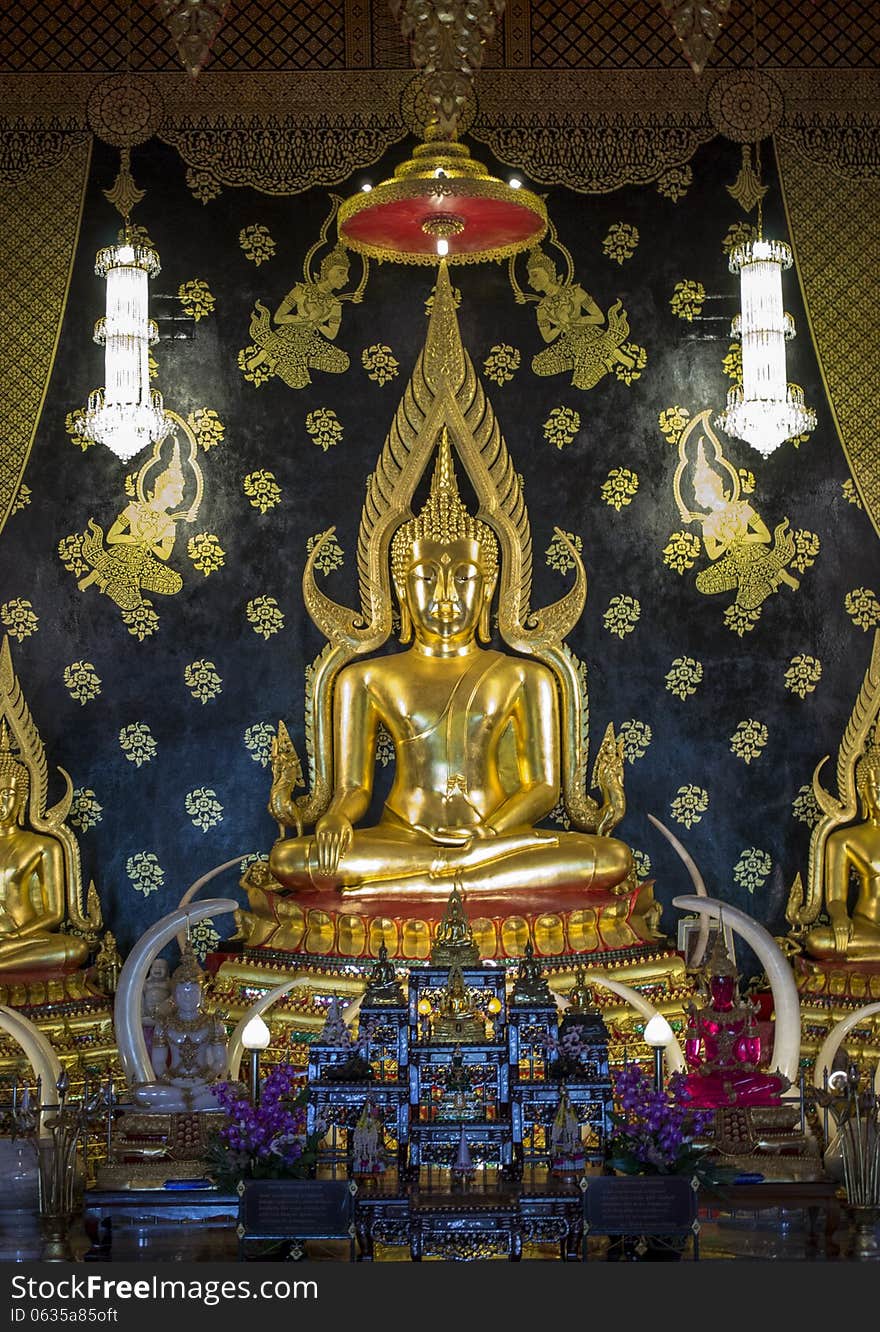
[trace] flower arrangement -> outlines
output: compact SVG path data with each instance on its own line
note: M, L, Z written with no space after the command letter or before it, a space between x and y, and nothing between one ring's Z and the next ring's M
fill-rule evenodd
M690 1105L683 1074L677 1073L670 1077L667 1090L655 1091L653 1080L637 1063L631 1063L615 1074L615 1100L618 1107L612 1114L613 1132L609 1142L610 1166L625 1174L693 1174L704 1184L721 1182L719 1169L706 1160L704 1150L696 1140L712 1126L713 1112L693 1109Z
M214 1089L215 1097L228 1118L212 1143L209 1157L211 1173L221 1187L233 1187L242 1178L306 1178L313 1173L317 1157L318 1135L306 1133L305 1090L296 1091L297 1073L289 1066L279 1065L265 1078L259 1104L255 1105L241 1087L235 1084L219 1083Z

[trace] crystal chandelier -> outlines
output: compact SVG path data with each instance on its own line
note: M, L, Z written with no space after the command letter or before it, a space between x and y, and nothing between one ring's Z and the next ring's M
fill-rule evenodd
M105 387L90 393L87 409L79 420L79 432L83 437L105 445L124 462L164 436L168 428L161 394L149 386L148 347L158 339L157 324L148 317L148 280L160 271L158 254L150 244L136 238L127 224L120 233L117 244L99 250L95 262L96 275L106 278L106 315L95 324L94 340L105 347Z
M732 435L745 440L766 457L787 439L810 432L816 426L816 413L805 405L803 391L796 385L787 383L785 341L795 336L794 322L782 306L782 270L792 266L792 251L785 242L762 239L758 237L734 248L729 257L729 271L740 274L741 312L732 322L731 335L742 340L742 384L734 386L728 393L726 410L717 417L716 424Z

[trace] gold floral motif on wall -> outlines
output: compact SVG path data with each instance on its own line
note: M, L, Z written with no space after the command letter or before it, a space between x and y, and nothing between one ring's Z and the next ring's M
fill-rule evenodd
M225 552L216 535L212 533L199 533L190 538L187 544L187 554L194 568L207 577L225 564Z
M375 344L362 350L361 358L362 364L370 379L381 386L397 377L399 370L399 362L393 353L391 347L384 344Z
M87 661L77 660L66 666L63 673L63 682L72 699L83 705L97 697L101 692L102 682L93 664Z
M690 784L679 787L670 805L670 812L673 819L677 822L688 828L699 822L709 805L709 796L706 790L694 784Z
M243 737L244 744L249 753L252 760L265 768L268 764L271 756L271 745L276 733L272 723L256 723L246 728Z
M134 889L146 897L155 892L164 884L164 872L155 854L147 851L139 851L128 858L126 864L126 873Z
M205 833L222 821L223 815L223 807L217 798L216 793L213 789L202 787L188 792L184 799L184 807L194 827Z
M500 387L512 380L521 363L521 355L518 349L507 344L497 344L492 347L483 364L485 376Z
M335 536L327 539L324 543L315 561L314 568L325 576L344 565L344 553ZM316 534L308 538L305 553L309 554L320 539L322 534Z
M603 501L618 512L630 504L638 490L639 482L638 475L630 469L624 468L614 468L609 471L607 478L600 488L600 493Z
M202 450L206 452L223 441L225 434L225 428L216 411L209 408L200 408L187 414L187 422Z
M872 588L858 587L846 594L844 604L846 611L856 627L866 631L880 624L880 604Z
M184 682L192 697L204 705L218 696L222 691L222 680L213 662L205 659L199 659L188 664L184 669Z
M258 266L272 258L276 251L276 244L267 227L261 224L253 224L241 229L238 236L239 244L247 259Z
M153 760L158 750L158 746L147 723L137 722L122 727L119 734L119 744L126 758L138 767Z
M621 265L633 256L640 240L638 228L633 225L624 223L616 223L611 225L602 243L603 253L610 259Z
M190 932L190 940L193 952L198 960L203 963L208 953L213 952L220 940L220 936L211 918L204 918L193 925Z
M80 592L94 585L117 605L130 634L142 640L156 631L159 616L145 594L174 595L183 587L182 575L168 564L175 547L178 523L194 523L202 500L203 476L198 460L198 443L190 426L174 413L168 413L175 428L154 446L146 463L127 481L126 490L133 498L119 513L106 534L95 518L89 518L86 531L69 535L58 542L58 553L65 567L77 577Z
M279 504L282 496L281 489L278 485L274 473L265 469L260 469L245 476L242 482L243 491L252 507L258 509L260 513L264 514Z
M315 445L325 452L331 447L337 446L341 442L343 435L343 426L332 408L319 408L308 413L305 419L306 430Z
M619 735L623 742L623 750L624 758L631 764L644 757L653 737L652 729L650 725L637 719L630 719L620 724Z
M739 722L734 732L730 738L730 751L747 764L760 757L768 741L768 729L766 725L754 719L750 718Z
M68 822L82 832L86 832L102 820L103 808L98 801L95 792L91 788L76 787L73 792L73 796L68 817Z
M31 489L26 485L22 484L19 487L10 510L10 516L20 512L30 504L32 497Z
M745 888L751 895L758 888L762 887L768 878L772 868L772 859L769 853L755 847L750 847L743 850L733 869L733 879L740 887Z
M641 607L639 601L631 596L623 595L612 597L603 616L603 623L606 630L619 638L623 639L634 630L641 614Z
M543 434L548 443L561 450L573 441L581 425L581 416L577 410L566 406L559 406L552 409L543 426Z
M772 538L768 527L750 503L743 498L740 472L729 463L709 422L711 411L707 409L691 419L678 442L679 461L674 475L673 488L680 515L685 522L700 525L703 549L712 563L695 576L696 589L709 596L734 591L735 601L725 612L725 625L741 636L757 623L764 602L784 584L794 591L801 583L788 569L789 564L802 571L811 565L820 547L817 534L802 530L792 534L787 517L776 525ZM683 533L674 533L664 552L664 561L680 573L690 566L687 562L692 547L683 541Z
M695 280L685 279L676 283L669 303L673 313L682 320L690 322L701 314L706 293L703 284Z
M546 552L546 562L549 567L561 573L566 573L575 568L575 562L570 551L561 537L555 535ZM572 544L578 552L582 552L583 546L582 538L578 534L566 532L565 536Z
M0 605L0 619L10 636L20 642L37 632L39 619L30 600L23 598L14 598Z
M576 282L572 257L559 240L551 223L550 242L559 252L567 268L561 276L553 259L540 245L529 251L526 266L526 280L536 295L523 291L517 278L514 259L509 264L510 280L518 303L532 302L536 304L536 316L539 332L548 346L532 358L532 371L541 377L571 372L571 386L584 390L592 389L609 372L629 385L639 377L647 361L646 349L629 340L630 329L627 313L619 299L604 312L592 295Z
M683 700L690 696L695 694L703 678L703 667L701 662L688 656L674 658L669 671L665 677L666 689L677 697Z
M659 193L673 202L677 202L686 195L688 190L693 182L693 171L689 164L669 168L659 176L656 183Z
M674 445L678 444L682 434L690 421L690 413L688 409L681 406L675 405L662 410L659 414L658 421L660 429L669 444Z
M267 595L262 595L248 601L246 609L246 616L255 633L267 639L281 630L284 624L284 615L275 598Z
M823 815L813 790L812 783L801 785L792 803L792 815L796 820L805 824L812 829Z
M822 675L822 665L818 659L808 654L796 654L791 660L789 665L784 674L785 687L791 692L803 699L810 693L814 691Z
M862 510L862 503L852 478L848 478L841 483L841 490L843 495L847 502L854 505L857 509Z
M216 305L216 300L205 281L201 279L194 279L180 284L177 294L184 313L197 322L213 313Z

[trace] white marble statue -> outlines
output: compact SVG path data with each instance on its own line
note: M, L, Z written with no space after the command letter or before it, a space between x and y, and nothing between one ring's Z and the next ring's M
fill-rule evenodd
M155 1080L134 1086L132 1098L138 1108L160 1112L181 1112L218 1109L211 1085L223 1076L226 1065L226 1033L222 1022L204 1010L204 975L192 951L191 944L186 943L180 964L171 976L171 995L157 1012L153 1031L151 1057Z

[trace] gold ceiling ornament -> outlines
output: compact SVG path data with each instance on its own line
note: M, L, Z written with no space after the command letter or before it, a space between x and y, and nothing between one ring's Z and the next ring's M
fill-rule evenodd
M113 185L109 190L101 190L105 197L116 209L124 221L128 221L132 208L142 201L147 192L137 187L130 169L130 149L126 147L120 151L120 167Z
M181 61L188 72L195 80L207 61L213 43L229 8L229 0L157 0L157 8L175 42Z
M411 41L413 63L423 70L423 87L432 112L432 137L455 141L459 131L459 120L471 93L474 75L481 68L486 42L491 40L505 9L505 0L389 0L391 11L400 24L404 38Z
M689 63L695 74L700 75L705 67L715 43L720 33L730 5L730 0L662 0L664 11L670 19L676 36Z
M91 88L86 105L86 117L89 128L102 141L119 148L130 148L145 142L155 135L165 117L164 103L155 81L127 70L123 75L112 75L102 79Z
M450 262L500 261L538 243L547 229L547 213L543 200L515 177L506 182L495 177L457 140L473 103L473 79L482 62L483 49L504 9L504 0L391 0L391 9L401 23L404 38L411 38L414 63L423 70L421 115L424 140L390 178L375 186L365 182L360 192L344 202L339 211L339 236L348 247L377 260L430 264L448 256Z

